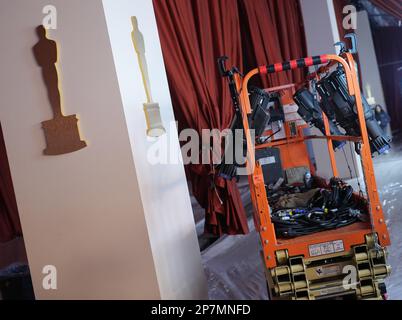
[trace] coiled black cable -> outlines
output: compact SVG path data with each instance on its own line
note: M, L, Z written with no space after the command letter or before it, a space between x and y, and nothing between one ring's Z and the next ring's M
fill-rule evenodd
M343 227L362 220L362 213L359 209L345 208L340 210L336 209L331 210L318 208L307 208L303 209L298 209L294 210L290 209L274 211L271 216L271 220L274 224L277 237L295 237L332 229Z
M271 215L271 220L274 224L277 237L287 238L300 236L342 227L352 224L356 222L365 220L364 212L359 208L353 199L353 188L345 183L341 180L333 177L330 181L330 189L320 189L312 198L306 208L288 209L281 209L274 211Z

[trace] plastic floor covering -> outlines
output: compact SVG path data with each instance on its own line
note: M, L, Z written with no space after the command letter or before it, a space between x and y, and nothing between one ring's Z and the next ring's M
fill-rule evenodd
M253 223L250 216L249 223L251 232L247 235L231 236L224 236L202 251L202 258L209 288L209 298L229 300L236 299L268 299L267 291L262 262L259 253L258 235L254 229ZM374 160L376 176L387 224L390 232L392 244L389 248L389 263L392 268L392 274L387 280L389 299L402 299L402 194L402 138L400 135L395 142L392 150L389 154L379 157ZM240 189L247 212L251 214L248 186L241 182ZM200 208L193 202L196 215L197 231L201 238L203 222L200 218Z

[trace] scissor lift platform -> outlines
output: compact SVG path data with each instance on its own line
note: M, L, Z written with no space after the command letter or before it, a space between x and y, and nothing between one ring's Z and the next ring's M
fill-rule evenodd
M340 55L325 55L289 61L266 66L261 66L251 71L242 78L240 74L235 74L236 87L240 98L240 105L247 144L247 164L249 183L254 211L254 223L259 233L262 248L261 255L264 262L270 299L316 299L333 298L382 299L386 297L384 278L389 275L390 269L386 261L386 247L390 245L389 234L386 226L375 180L370 147L362 103L362 99L355 68L355 63L351 52L345 52ZM348 226L333 230L329 230L288 239L276 238L275 227L271 220L269 204L261 166L254 156L255 148L277 147L288 154L293 150L294 158L281 156L283 168L295 166L295 162L305 161L307 166L314 170L310 162L305 142L310 139L326 139L334 178L338 176L336 161L332 145L332 140L343 140L361 143L360 155L366 189L365 200L369 222L358 222ZM289 123L285 123L286 138L256 146L252 140L249 128L248 118L252 111L249 100L248 83L253 76L274 73L313 65L322 66L308 77L318 80L333 67L341 65L345 72L349 94L355 98L361 136L330 136L328 120L323 113L326 132L326 136L304 136L302 128L297 128L297 135L289 135L290 129ZM295 86L291 84L286 86L265 89L269 91L292 90Z

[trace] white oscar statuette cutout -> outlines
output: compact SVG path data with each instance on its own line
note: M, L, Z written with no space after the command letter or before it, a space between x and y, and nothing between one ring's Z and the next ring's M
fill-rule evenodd
M147 125L147 135L151 137L158 137L164 134L166 131L162 123L159 104L157 102L153 102L152 97L145 52L145 45L143 36L138 27L138 22L136 17L131 17L133 28L132 35L132 39L134 46L134 48L137 54L143 82L146 94L147 102L143 104Z

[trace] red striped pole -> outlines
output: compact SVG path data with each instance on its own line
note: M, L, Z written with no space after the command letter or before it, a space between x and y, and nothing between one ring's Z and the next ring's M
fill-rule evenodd
M324 64L328 62L329 60L327 55L319 55L321 56L316 56L299 59L284 62L280 63L270 64L272 65L261 66L258 68L260 74L275 73L283 71L292 70L298 68L308 67L310 66Z

